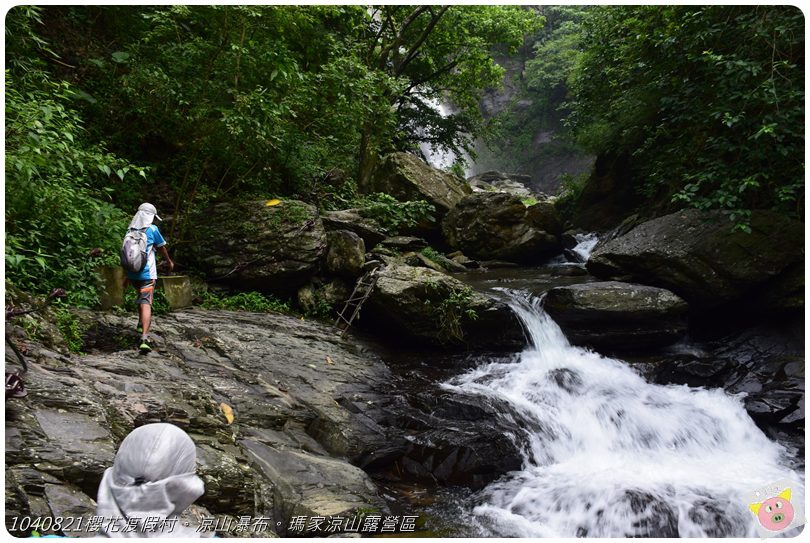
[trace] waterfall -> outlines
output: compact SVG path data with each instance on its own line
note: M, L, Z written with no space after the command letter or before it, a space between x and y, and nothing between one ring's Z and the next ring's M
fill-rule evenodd
M558 325L544 312L538 299L528 300L525 293L511 293L512 305L531 341L516 363L490 363L443 384L448 389L506 400L528 421L529 445L523 445L523 470L508 474L479 492L470 515L481 529L497 536L540 537L549 536L576 537L678 536L685 537L756 536L755 522L748 510L747 496L752 490L787 476L802 482L802 488L794 489L796 503L804 502L803 475L792 472L786 448L768 439L746 413L741 398L716 389L650 384L625 363L570 345Z
M587 262L593 250L598 242L598 235L595 233L591 233L587 234L577 234L574 236L578 244L571 250L582 258L582 262Z
M451 151L434 147L425 141L420 144L420 149L428 164L437 169L448 170L461 158L465 159L464 174L465 178L470 176L471 161L469 156L465 153L460 157ZM445 103L433 99L429 99L425 102L443 117L447 117L453 113L452 107Z
M575 264L579 264L587 262L593 250L599 241L598 234L594 233L588 233L586 234L575 234L574 237L577 243L570 251L576 254ZM564 254L560 254L548 260L547 264L553 266L568 265L572 264L571 259Z

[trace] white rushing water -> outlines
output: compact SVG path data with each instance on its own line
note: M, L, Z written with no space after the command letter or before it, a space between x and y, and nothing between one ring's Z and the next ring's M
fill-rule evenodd
M599 240L597 233L590 233L586 234L575 234L574 237L578 244L572 248L571 252L575 253L579 259L579 262L573 264L564 254L560 254L554 257L547 262L548 265L557 266L576 265L580 265L587 262L592 252Z
M721 390L650 384L624 363L569 344L559 327L544 313L538 300L527 301L522 294L512 303L532 341L516 363L491 363L452 380L445 388L507 400L528 424L529 442L524 447L524 468L491 484L480 493L472 513L477 523L494 535L527 537L568 536L608 537L645 536L756 536L755 524L747 506L747 495L754 489L787 476L803 482L803 475L791 472L785 448L767 438L748 416L740 399ZM804 488L794 489L794 503L804 503Z
M587 262L591 253L598 242L598 235L595 233L590 233L588 234L577 234L574 236L578 243L572 250L576 254L581 257L583 262Z
M470 165L471 161L468 155L465 153L460 157L453 152L442 148L434 147L428 143L424 142L420 144L420 149L425 157L428 164L437 169L448 170L460 159L465 159L464 174L465 179L470 175ZM427 103L443 117L447 117L455 112L448 104L434 100L428 100Z

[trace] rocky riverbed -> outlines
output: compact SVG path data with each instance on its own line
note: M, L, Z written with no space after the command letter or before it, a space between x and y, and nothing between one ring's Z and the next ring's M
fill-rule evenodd
M201 516L236 517L266 517L272 520L262 535L286 535L293 516L348 516L358 514L410 514L407 495L381 491L379 484L416 483L408 495L419 494L421 485L455 484L478 488L521 464L516 445L504 435L507 428L519 429L503 415L509 411L436 390L434 383L410 380L391 371L370 343L341 341L333 327L289 316L191 309L156 318L157 349L145 357L134 351L134 317L108 313L86 313L83 318L88 327L84 355L68 355L16 337L29 358L28 397L7 402L6 433L6 514L9 527L13 517L86 516L94 511L93 499L104 470L112 464L117 445L134 427L151 422L169 422L184 428L198 444L199 472L206 484L206 493L197 503Z
M76 355L24 339L21 329L10 330L29 357L28 397L6 402L6 512L9 527L14 516L88 516L94 511L93 499L103 471L111 465L117 445L134 426L165 420L184 428L197 442L199 470L207 489L192 512L199 518L216 517L223 527L230 518L232 536L239 516L270 518L267 529L251 535L290 535L289 520L295 516L418 515L418 528L443 535L476 535L448 519L479 499L477 491L511 471L520 469L530 424L510 403L441 389L438 384L482 365L514 361L513 351L488 352L483 346L471 351L444 352L429 348L386 347L370 338L353 335L342 341L332 326L285 315L187 309L156 318L157 351L143 357L134 352L134 317L117 313L84 312L86 354ZM721 388L746 395L745 408L767 435L792 449L800 469L804 443L803 330L795 319L767 326L763 325L710 341L697 342L685 337L675 344L622 355L649 381ZM539 295L555 287L602 285L589 275L570 272L571 265L475 271L457 276L484 295L506 298L508 291ZM604 353L622 345L607 343Z
M783 446L791 468L803 471L804 425L803 230L799 223L764 212L753 215L751 234L732 231L725 216L712 212L683 211L646 221L636 217L601 235L564 231L551 199L518 190L517 183L471 187L400 153L387 160L386 191L431 202L436 214L407 235L393 235L359 208L324 213L304 202L233 201L213 206L206 215L234 235L225 243L200 228L198 244L184 254L212 287L251 288L295 298L302 311L318 306L340 308L359 279L371 285L367 302L345 340L332 325L290 315L186 309L155 319L156 350L145 357L136 354L135 316L114 312L79 311L84 354L70 354L52 327L53 314L24 328L10 325L6 331L29 360L28 395L6 403L6 525L15 536L29 535L32 528L14 521L26 517L89 517L102 472L111 465L118 445L133 428L151 422L169 422L184 428L198 444L198 468L207 492L188 513L190 523L212 518L223 536L329 535L292 522L296 518L410 518L406 532L457 536L534 534L555 522L542 511L504 507L512 498L507 488L520 472L543 487L546 477L531 473L562 438L575 434L581 420L555 433L548 407L590 382L595 392L581 399L593 408L589 422L616 426L608 437L632 451L669 432L691 435L680 419L661 424L647 412L669 402L689 407L668 385L715 389L727 417L768 448ZM553 533L662 536L680 533L664 492L654 504L666 511L637 530L592 518L572 531L564 525ZM508 515L530 519L531 529L523 532L455 520L485 502ZM641 426L654 421L638 440L621 430L622 410L599 398L625 395L627 385L659 399L636 406L634 395L626 398ZM723 528L736 513L713 525L696 523L694 533L733 533ZM649 498L629 492L616 499L632 509ZM264 519L257 529L237 530L239 517ZM598 380L600 370L612 374L613 384ZM505 387L515 370L528 375ZM93 535L88 531L64 531L75 536ZM514 393L528 383L524 398Z

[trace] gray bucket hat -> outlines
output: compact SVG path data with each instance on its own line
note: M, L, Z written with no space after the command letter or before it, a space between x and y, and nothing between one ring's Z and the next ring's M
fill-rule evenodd
M142 203L139 207L130 224L129 228L139 229L149 227L156 218L159 221L163 220L157 215L156 207L150 203Z
M204 493L204 483L196 474L196 447L191 438L181 429L171 424L157 423L142 426L132 431L121 443L113 465L105 471L97 496L97 516L104 517L105 522L97 535L103 537L200 537L205 535L179 522L177 517ZM134 531L122 530L131 519L138 525ZM146 522L150 518L158 518L157 529Z

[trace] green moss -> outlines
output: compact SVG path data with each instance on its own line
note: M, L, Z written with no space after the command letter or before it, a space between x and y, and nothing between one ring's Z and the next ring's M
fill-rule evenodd
M81 353L84 346L84 342L83 338L86 328L80 322L77 317L66 308L59 308L55 310L56 325L64 339L70 351L76 353Z
M245 292L232 295L222 295L211 292L205 292L200 295L201 302L200 305L207 309L218 309L257 312L291 313L291 309L289 303L279 300L276 298L256 292Z

